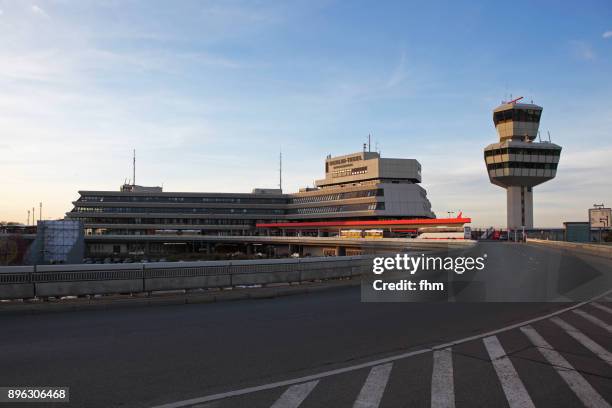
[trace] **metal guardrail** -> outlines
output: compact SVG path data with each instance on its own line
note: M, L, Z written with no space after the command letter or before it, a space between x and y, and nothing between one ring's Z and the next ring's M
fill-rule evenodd
M361 275L370 265L370 256L347 256L342 257L264 260L156 263L112 264L47 265L14 267L0 267L0 299L13 299L58 296L148 292L154 291L258 285L331 279Z

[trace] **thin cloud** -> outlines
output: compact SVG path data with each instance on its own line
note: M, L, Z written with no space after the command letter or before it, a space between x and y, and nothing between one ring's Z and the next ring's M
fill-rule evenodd
M579 59L588 60L595 60L595 53L593 50L591 45L585 42L579 41L570 41L570 46L575 57Z
M389 89L398 85L405 79L406 75L406 71L405 67L406 63L406 55L403 51L400 60L398 64L389 78L386 85Z
M612 38L612 31L606 31L602 34L602 38L607 39Z
M48 17L48 15L45 10L40 7L37 5L31 5L30 10L35 14L40 15L46 17Z

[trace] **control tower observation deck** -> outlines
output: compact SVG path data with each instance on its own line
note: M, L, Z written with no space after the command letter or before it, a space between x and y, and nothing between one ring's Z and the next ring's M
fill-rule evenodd
M547 141L535 142L538 132L539 124L543 108L537 105L531 104L517 103L521 98L500 105L494 109L493 119L500 141L484 148L484 158L491 183L507 189L507 229L533 228L533 187L549 180L555 177L562 147Z

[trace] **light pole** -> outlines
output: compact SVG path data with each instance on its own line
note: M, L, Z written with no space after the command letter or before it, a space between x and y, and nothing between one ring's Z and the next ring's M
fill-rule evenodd
M602 242L602 234L603 228L600 224L599 231L599 238L600 245ZM601 209L604 208L604 204L603 203L601 204L593 204L593 208L597 209ZM608 221L606 216L606 218L601 218L599 219L600 223L605 223L606 227L610 225L606 223ZM590 230L589 233L590 235Z
M604 228L608 228L609 226L609 221L608 217L602 217L604 218L600 218L599 220L602 225L599 229L600 233L600 243L604 242L603 241L602 236L602 232Z

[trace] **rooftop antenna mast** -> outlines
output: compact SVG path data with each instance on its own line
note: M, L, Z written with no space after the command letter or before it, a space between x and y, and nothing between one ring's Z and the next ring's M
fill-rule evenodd
M132 185L136 185L135 181L136 165L136 159L135 148L133 151L133 172Z
M281 194L282 192L282 148L279 152L279 187Z
M368 152L371 152L371 132L368 136Z
M549 142L551 142L551 138L550 131L547 131Z

